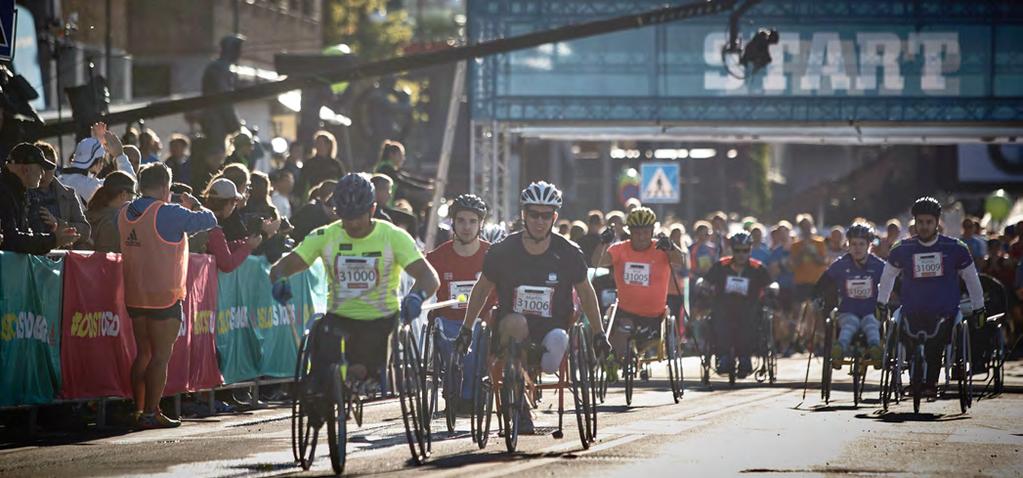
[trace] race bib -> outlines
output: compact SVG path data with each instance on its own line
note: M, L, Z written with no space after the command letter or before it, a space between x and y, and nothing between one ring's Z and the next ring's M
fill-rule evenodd
M924 278L939 277L943 276L943 264L941 252L932 252L928 253L919 253L913 255L913 276L915 279Z
M703 256L697 256L697 263L699 270L706 270L710 268L712 264L712 260L711 257L705 255Z
M513 311L519 314L537 316L547 318L552 318L552 310L553 288L547 287L538 287L521 285L515 289L513 301Z
M847 297L851 299L868 299L872 297L874 289L872 279L868 277L863 279L847 279L846 286Z
M465 309L467 306L467 300L476 281L469 280L471 281L455 281L449 282L449 299L457 299L461 295L465 295L466 299L466 302L462 302L452 307L456 309Z
M342 299L350 299L358 297L375 288L379 280L379 275L377 269L377 257L363 257L337 256L335 260L335 273L337 285L337 295Z
M629 285L646 287L650 285L650 264L645 263L627 262L624 264L623 277L625 284Z
M725 292L728 293L742 295L744 296L748 294L749 284L749 278L733 276L728 276L725 285Z

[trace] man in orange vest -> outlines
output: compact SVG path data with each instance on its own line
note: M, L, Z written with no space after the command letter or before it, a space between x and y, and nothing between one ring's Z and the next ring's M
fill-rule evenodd
M213 212L201 206L195 198L186 192L180 196L180 204L171 203L171 171L163 162L143 167L138 175L142 196L121 209L118 218L123 263L124 301L132 321L137 353L132 366L131 375L138 427L143 429L176 427L181 423L164 416L158 406L166 384L169 359L183 319L182 302L185 297L188 257L188 235L213 228L218 224Z

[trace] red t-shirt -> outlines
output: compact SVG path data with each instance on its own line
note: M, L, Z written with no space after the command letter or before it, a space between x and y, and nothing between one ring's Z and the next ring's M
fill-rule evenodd
M474 256L464 257L459 255L454 251L453 241L448 241L442 244L426 255L427 260L437 270L440 285L436 294L438 302L456 298L460 294L464 294L468 298L473 287L481 273L485 255L491 244L481 240L481 244ZM459 304L458 306L439 309L430 312L430 318L438 316L452 320L463 320L465 313L466 304ZM492 293L481 315L486 316L488 312L496 302L496 296Z
M627 312L645 317L659 317L664 313L671 271L668 255L663 251L656 249L653 244L644 251L636 251L632 248L631 241L622 241L611 246L608 251L612 259L615 280L617 288L619 307Z

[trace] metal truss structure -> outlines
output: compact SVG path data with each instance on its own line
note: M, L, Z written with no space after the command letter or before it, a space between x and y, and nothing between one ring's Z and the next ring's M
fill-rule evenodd
M510 147L512 135L505 124L494 121L471 121L470 129L470 192L483 198L490 207L490 216L493 221L513 221L517 210L515 202L518 172L518 168Z

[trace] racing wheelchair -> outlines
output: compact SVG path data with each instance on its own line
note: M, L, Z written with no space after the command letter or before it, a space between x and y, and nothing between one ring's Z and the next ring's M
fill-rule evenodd
M869 359L866 339L862 331L857 332L850 345L850 352L838 364L834 363L830 352L837 338L839 330L837 318L837 308L832 308L830 312L824 319L824 333L823 364L821 382L821 397L825 404L830 403L833 374L837 364L839 369L845 366L849 366L849 374L853 380L853 396L854 406L858 406L862 402L865 378L868 369L872 366L880 367L880 363ZM882 323L881 336L884 337L884 323Z
M1008 301L1008 290L998 279L986 274L980 274L979 278L983 289L985 308L988 316L983 327L972 331L971 338L972 366L970 370L979 382L985 383L984 391L980 395L998 395L1004 390L1004 364L1009 353L1007 341L1008 327L1006 316L1009 310ZM969 313L969 299L965 295L960 305L965 315Z
M752 374L758 383L767 382L773 384L777 379L777 352L775 347L773 326L779 299L779 287L777 283L772 283L765 290L754 324L756 337L751 356L756 358ZM723 351L719 350L713 325L714 317L709 311L713 292L699 279L696 284L698 308L702 311L702 317L694 321L692 327L699 351L701 366L701 383L708 386L714 357L720 360ZM738 356L733 351L728 351L733 363L727 365L727 374L730 386L735 384Z
M620 325L615 322L619 306L617 302L609 308L605 318L605 330L614 331L614 327L621 327L622 331L628 334L625 350L617 353L623 353L621 363L621 374L624 381L626 404L631 406L635 382L638 374L644 380L648 380L651 374L649 365L656 362L666 361L669 382L674 402L679 403L683 396L682 341L679 324L674 314L666 307L658 330L648 330L633 324ZM602 401L607 389L606 373L599 372L597 385L599 397Z
M499 430L508 451L514 454L518 443L520 416L528 411L528 407L535 408L535 402L541 391L555 391L558 402L558 427L551 435L557 439L563 438L566 388L572 396L580 440L584 449L588 449L596 440L597 429L595 373L596 359L591 340L590 328L585 321L579 321L569 329L569 346L552 383L542 383L539 365L525 356L539 357L536 344L509 342L508 347L500 347L496 336L487 325L479 320L473 330L472 349L474 374L471 385L472 391L471 433L472 441L481 449L486 447L490 435L492 415L496 408ZM491 349L500 349L494 354Z

